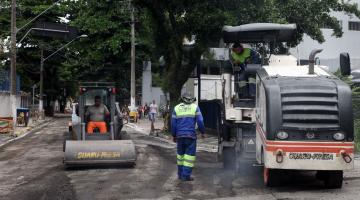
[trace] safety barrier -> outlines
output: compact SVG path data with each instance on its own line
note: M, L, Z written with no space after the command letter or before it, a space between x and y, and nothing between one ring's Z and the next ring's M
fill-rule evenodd
M12 118L0 118L0 133L8 133L12 131L13 129L12 122Z

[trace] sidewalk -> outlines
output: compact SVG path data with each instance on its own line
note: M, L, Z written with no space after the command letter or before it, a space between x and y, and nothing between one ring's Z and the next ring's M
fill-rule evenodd
M151 129L151 121L146 118L144 119L138 120L138 122L136 123L128 123L127 125L132 128L141 133L146 135L150 135ZM164 126L164 122L162 118L157 118L154 124L155 131L157 132L161 132Z
M14 131L8 133L4 133L0 134L0 147L9 142L17 138L23 137L25 135L35 129L48 122L53 119L50 117L46 117L45 120L39 120L35 122L33 122L30 118L28 126L26 127L21 126L17 127L16 128Z

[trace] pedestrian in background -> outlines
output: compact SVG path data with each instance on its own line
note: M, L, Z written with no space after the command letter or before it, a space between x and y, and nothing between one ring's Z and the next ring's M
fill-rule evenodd
M153 102L150 104L149 109L150 107L150 112L149 116L150 114L149 118L151 122L151 133L153 133L155 131L154 124L156 116L158 111L158 107L154 99Z
M173 138L173 141L177 143L177 155L178 177L179 179L185 181L192 181L194 177L191 177L193 166L194 168L196 149L196 143L197 139L196 134L196 129L195 125L197 124L202 138L204 138L204 126L203 117L199 108L196 104L194 104L195 99L188 93L186 93L181 96L182 103L178 104L174 109L172 114L171 123L171 130Z
M138 119L141 119L142 117L142 113L143 107L140 105L138 108Z
M145 103L144 108L144 118L148 117L149 108L147 104L148 103Z
M142 116L140 117L144 118L145 116L145 106L142 106L141 110Z
M129 121L129 110L127 104L126 104L122 107L122 111L123 119L126 119L126 123L130 122Z

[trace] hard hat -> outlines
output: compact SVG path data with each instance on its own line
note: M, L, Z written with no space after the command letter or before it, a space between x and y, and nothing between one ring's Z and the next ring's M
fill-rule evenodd
M189 104L190 104L196 101L196 98L192 97L193 96L189 93L184 93L183 95L182 93L181 99L184 103Z

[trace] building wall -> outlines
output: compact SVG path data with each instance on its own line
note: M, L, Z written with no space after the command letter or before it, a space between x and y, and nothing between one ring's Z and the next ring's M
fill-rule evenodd
M321 29L325 38L325 42L321 44L316 41L305 35L302 42L297 47L290 50L290 51L294 56L303 60L308 60L309 55L312 50L319 48L324 50L316 56L319 57L321 65L327 65L330 67L330 71L336 71L339 66L339 57L340 53L344 52L348 52L350 56L353 69L360 69L360 31L349 30L349 21L360 22L360 19L354 16L350 16L344 13L337 12L333 12L331 15L337 18L342 25L343 35L340 39L332 36L333 30L331 29ZM353 2L360 4L360 0L353 0Z
M151 66L151 62L149 61L144 61L143 64L142 83L142 99L141 101L143 106L146 102L149 105L154 99L159 106L160 106L166 103L166 100L165 95L161 89L160 87L152 87L152 79Z
M11 105L10 98L10 93L8 92L0 92L0 117L12 117ZM17 97L17 103L16 101L17 108L20 108L21 106L21 97L19 94Z
M146 105L144 104L147 103L152 100L152 81L151 66L151 62L148 62L144 61L143 64L142 81L142 105Z

